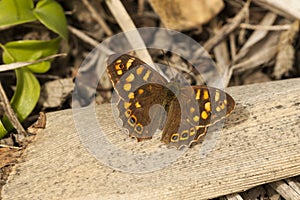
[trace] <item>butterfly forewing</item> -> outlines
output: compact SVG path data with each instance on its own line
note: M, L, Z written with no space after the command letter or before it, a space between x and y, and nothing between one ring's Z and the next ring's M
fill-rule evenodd
M133 92L137 91L137 89L145 84L151 83L156 83L164 85L168 82L148 65L139 59L135 57L125 54L118 57L114 54L108 58L108 64L107 71L109 75L113 85L119 96L127 101L133 97Z

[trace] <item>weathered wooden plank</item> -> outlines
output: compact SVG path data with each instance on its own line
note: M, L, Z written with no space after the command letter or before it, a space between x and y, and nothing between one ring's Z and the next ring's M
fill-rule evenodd
M162 169L147 173L126 173L111 168L96 160L81 143L88 141L92 144L102 143L94 134L92 129L87 128L85 137L80 140L75 128L71 110L62 111L48 114L47 128L39 133L34 143L29 146L22 161L16 167L2 191L2 200L11 199L75 199L181 199L205 199L245 190L258 185L293 176L300 175L300 78L281 81L228 88L227 92L231 94L238 104L236 110L229 119L213 149L205 156L199 157L200 144L193 148L189 149L173 163ZM146 142L138 143L130 139L114 125L111 113L110 105L99 105L96 110L99 121L108 134L107 137L114 145L137 152L165 149L165 145L159 145L158 138ZM121 156L117 157L113 154L107 154L111 156L107 160L116 165L124 161L133 166L129 158ZM82 115L82 123L94 122L86 116ZM103 146L99 146L100 152L104 156ZM160 160L161 164L166 160Z

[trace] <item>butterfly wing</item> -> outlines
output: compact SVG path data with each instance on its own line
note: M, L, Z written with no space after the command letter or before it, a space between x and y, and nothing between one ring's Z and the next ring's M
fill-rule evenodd
M201 126L210 126L223 119L229 115L233 110L235 106L235 102L231 96L227 93L219 89L213 87L201 86L193 86L196 101L198 102L199 108L199 120L198 125ZM194 120L193 120L193 122L198 122Z
M107 64L108 62L107 71L109 76L112 82L114 88L118 94L121 98L127 101L132 97L132 92L136 91L145 84L153 83L155 84L166 85L167 80L162 77L158 72L154 70L148 65L141 60L136 57L131 56L126 54L119 56L116 54L112 54L108 59Z
M195 142L199 142L204 136L206 132L208 126L210 126L225 118L227 116L233 111L235 104L234 100L230 95L219 89L211 87L201 86L193 86L191 87L182 87L180 90L179 96L170 103L170 109L168 110L168 114L166 124L162 136L162 141L170 146L174 146L177 148L184 146L189 146ZM181 107L180 112L174 108Z
M163 105L166 98L166 94L164 86L167 82L161 75L139 59L128 55L123 55L119 57L113 55L108 60L107 72L111 78L113 85L119 97L117 105L119 112L119 116L123 123L123 127L129 131L129 135L138 139L138 141L151 138L157 129L161 129L164 119L164 113L162 109L156 108L157 109L152 118L149 114L151 107L156 104Z
M139 141L152 138L157 129L162 129L164 123L165 117L165 112L163 107L155 107L154 105L163 105L167 97L163 91L166 89L162 86L157 84L146 84L141 87L136 91L134 93L135 98L131 99L127 102L121 99L118 104L119 116L123 122L123 127L129 130L129 135L136 138Z
M170 104L166 121L163 131L161 140L169 146L175 147L179 149L183 146L190 146L192 143L197 142L205 135L207 127L203 126L198 126L195 124L191 124L189 120L187 120L190 116L190 106L188 109L187 105L192 103L185 101L180 101L184 99L182 96L174 99ZM196 108L196 105L193 106ZM196 103L196 101L193 102Z

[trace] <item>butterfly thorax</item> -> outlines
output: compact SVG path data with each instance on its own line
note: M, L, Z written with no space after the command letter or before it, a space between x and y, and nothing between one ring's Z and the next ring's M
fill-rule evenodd
M176 81L170 81L172 82L168 82L164 88L164 91L162 93L166 94L166 96L163 102L162 106L164 107L167 112L169 107L169 106L172 101L175 101L180 94L180 83Z

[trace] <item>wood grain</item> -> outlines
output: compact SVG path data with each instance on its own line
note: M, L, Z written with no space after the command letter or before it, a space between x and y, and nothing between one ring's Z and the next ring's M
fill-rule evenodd
M227 122L216 144L209 154L203 157L199 158L199 149L202 145L197 145L193 148L189 149L173 163L162 169L147 173L126 173L109 167L99 162L81 143L85 141L95 142L97 138L90 137L92 129L86 131L86 138L80 139L74 125L72 110L49 113L47 117L47 128L39 133L35 142L28 147L22 161L16 165L7 183L2 189L2 200L13 199L131 199L206 199L242 191L258 185L289 177L300 175L300 82L300 78L281 81L228 88L227 92L233 96L237 103L237 108ZM100 124L107 134L107 139L119 147L136 151L163 149L165 145L157 145L156 138L149 142L138 143L130 139L114 125L110 105L101 105L96 107L97 115ZM108 160L118 159L121 163L127 158L111 156ZM82 116L82 122L93 122L86 116Z

